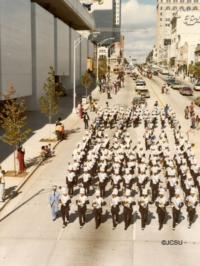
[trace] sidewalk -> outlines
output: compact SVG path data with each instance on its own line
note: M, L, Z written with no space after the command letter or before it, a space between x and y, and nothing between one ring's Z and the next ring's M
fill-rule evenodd
M0 202L0 211L4 208L12 198L16 196L19 191L22 187L41 165L47 163L39 158L41 146L49 144L46 142L40 142L41 139L50 137L52 138L56 138L54 131L55 129L55 124L47 124L40 129L34 131L32 136L23 144L25 151L25 163L31 165L27 169L27 175L23 177L17 177L6 176L5 179L6 198L4 202ZM67 132L67 139L74 130L78 130L75 126L81 122L82 122L79 117L76 113L71 113L67 118L62 121ZM4 160L0 164L5 171L14 170L14 153L12 153ZM92 93L92 97L98 99L100 97L98 88L95 88ZM57 141L51 143L52 149L56 149L56 147L60 143ZM87 106L84 107L87 108Z

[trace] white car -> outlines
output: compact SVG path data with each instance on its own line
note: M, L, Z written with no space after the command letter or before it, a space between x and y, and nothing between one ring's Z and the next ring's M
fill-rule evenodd
M200 81L198 84L197 82L194 86L194 90L196 91L200 91Z

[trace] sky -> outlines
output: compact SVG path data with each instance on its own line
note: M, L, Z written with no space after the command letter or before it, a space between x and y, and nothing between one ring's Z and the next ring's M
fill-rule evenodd
M156 19L156 0L122 0L122 30L125 37L125 55L129 57L135 58L139 61L143 61L146 57L149 51L150 52L153 47L155 43L155 35L156 27L155 29Z

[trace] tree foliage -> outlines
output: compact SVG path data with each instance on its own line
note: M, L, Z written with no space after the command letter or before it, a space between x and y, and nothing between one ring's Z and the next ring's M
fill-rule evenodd
M196 78L200 78L200 63L199 62L195 64L190 64L188 69L188 73L191 75Z
M81 83L84 88L89 89L92 85L93 81L91 75L87 70L82 76L81 79Z
M106 57L103 57L99 59L99 78L101 78L105 76L107 74L108 70L107 61Z
M52 117L58 113L59 107L59 93L57 89L58 88L58 84L55 81L55 72L53 67L51 66L48 73L48 77L43 87L43 94L40 98L39 101L40 109L41 113L45 114L48 118L49 119L49 123L51 123Z
M0 138L3 142L7 143L8 145L16 147L16 145L26 140L31 131L30 129L26 129L26 122L27 118L26 113L26 107L25 100L21 98L13 98L15 94L14 86L10 86L6 94L2 95L3 101L4 99L3 107L0 114L1 126L4 132L2 136Z

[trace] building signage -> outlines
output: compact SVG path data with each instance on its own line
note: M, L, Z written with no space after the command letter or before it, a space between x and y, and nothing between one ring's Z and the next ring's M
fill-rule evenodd
M108 57L108 48L106 47L99 47L98 50L98 54L99 56L103 56Z
M120 4L121 0L115 0L115 25L120 25Z
M183 23L187 25L195 25L196 23L200 23L200 16L198 17L193 16L195 15L187 15L184 20Z

